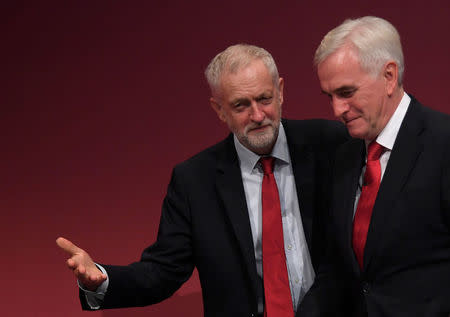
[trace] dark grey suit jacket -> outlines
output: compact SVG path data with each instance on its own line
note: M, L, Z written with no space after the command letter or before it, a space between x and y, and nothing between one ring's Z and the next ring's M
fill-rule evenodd
M257 274L251 230L239 163L231 134L228 138L175 167L162 208L162 212L157 241L143 252L141 261L127 266L105 266L110 279L109 286L102 308L112 308L149 305L160 301L172 295L190 276L195 266L198 270L202 291L205 316L256 316L258 296L262 296L262 286ZM313 263L316 269L324 250L325 215L328 210L329 181L331 174L330 165L336 146L348 138L344 127L336 122L321 120L289 121L283 120L288 142L297 189L303 226ZM80 294L83 308L88 309L83 294Z

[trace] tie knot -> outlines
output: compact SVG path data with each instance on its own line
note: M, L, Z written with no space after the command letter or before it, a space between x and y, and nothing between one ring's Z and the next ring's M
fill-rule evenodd
M384 147L376 142L377 141L373 141L369 144L368 149L367 161L372 161L379 160L380 157L384 149Z
M262 157L261 156L260 161L264 174L272 174L273 172L273 170L275 158L270 156L271 157Z

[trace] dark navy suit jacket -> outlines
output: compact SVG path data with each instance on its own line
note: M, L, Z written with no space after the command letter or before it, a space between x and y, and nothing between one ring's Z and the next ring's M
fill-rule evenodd
M258 296L262 296L262 283L257 273L251 229L238 159L232 134L228 138L175 167L163 204L157 241L143 252L141 261L127 266L115 266L105 265L110 281L102 308L112 308L149 305L160 301L172 295L190 276L195 266L198 270L202 291L205 316L256 316ZM315 269L324 251L324 237L331 171L330 167L336 146L348 138L344 127L337 122L321 120L292 121L282 120L287 137L296 184L303 227ZM88 309L84 295L80 296L83 308Z
M310 292L304 302L305 316L358 316L382 317L387 316L437 316L446 310L446 317L450 311L450 116L432 110L421 105L414 97L402 123L379 189L373 211L364 254L364 267L360 271L352 247L352 229L355 195L365 156L364 140L353 139L339 147L337 153L333 176L330 236L335 245L331 258L339 261L339 266L332 270L330 265L323 265ZM336 292L334 287L329 287L334 275L334 281L341 278L343 290ZM344 307L331 309L336 298Z

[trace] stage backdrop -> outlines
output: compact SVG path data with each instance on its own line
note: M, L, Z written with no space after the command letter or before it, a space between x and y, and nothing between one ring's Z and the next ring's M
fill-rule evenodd
M266 48L273 54L285 83L284 117L292 118L333 117L327 98L322 96L312 62L314 50L325 33L348 17L376 15L386 18L396 25L402 36L406 60L405 89L430 107L449 113L450 61L450 10L448 1L234 1L210 1L19 1L1 5L1 73L0 154L1 264L2 285L0 292L2 316L201 316L202 308L199 282L196 274L170 300L152 307L83 313L79 307L77 287L71 272L65 266L66 256L55 246L55 239L61 235L71 239L89 252L97 262L125 264L139 259L141 250L154 241L160 216L160 208L173 166L225 137L228 131L218 120L208 104L209 92L202 73L212 57L229 45L241 42L252 43Z

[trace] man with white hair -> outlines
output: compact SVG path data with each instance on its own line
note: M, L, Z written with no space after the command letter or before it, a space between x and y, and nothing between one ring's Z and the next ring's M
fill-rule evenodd
M330 259L339 261L338 266L324 264L319 271L316 280L301 309L314 306L318 316L339 315L338 307L329 305L331 297L347 308L343 316L441 316L448 316L450 300L450 116L426 108L412 96L405 93L403 83L404 63L400 37L395 27L384 19L369 16L346 21L328 33L323 39L315 54L315 61L322 91L329 97L335 116L344 123L353 139L339 147L334 164L330 224L334 247L329 255ZM340 292L329 292L331 283L338 277L342 282Z
M175 167L162 208L162 214L156 243L144 250L140 261L126 266L96 265L88 254L66 239L58 238L56 243L70 255L66 265L73 271L81 286L80 297L84 309L99 309L149 305L161 301L170 296L190 277L194 268L198 269L203 295L204 315L214 317L264 316L269 317L293 317L304 295L313 283L316 269L325 248L323 237L327 211L331 160L336 146L348 138L344 127L337 122L321 120L294 121L281 119L284 80L280 78L273 57L265 50L255 46L240 44L228 48L213 59L205 72L212 94L210 103L220 120L226 123L232 133L224 140Z

